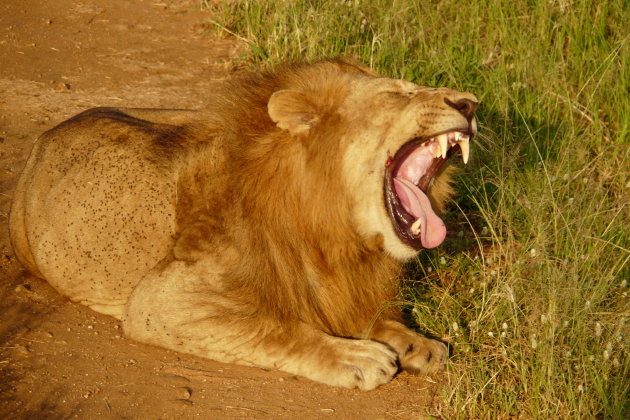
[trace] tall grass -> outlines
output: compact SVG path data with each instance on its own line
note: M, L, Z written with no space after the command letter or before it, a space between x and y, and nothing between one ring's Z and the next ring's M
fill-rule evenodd
M508 1L322 0L269 1L237 0L213 6L212 28L242 39L249 47L243 63L271 66L286 60L302 60L340 54L354 56L384 75L405 78L423 85L444 86L475 93L480 100L480 130L470 164L461 171L458 197L446 217L450 237L440 249L422 253L410 270L412 279L403 296L421 329L448 340L454 348L441 403L429 408L429 414L450 418L630 418L628 402L628 303L629 258L630 114L629 9L625 1L549 0Z

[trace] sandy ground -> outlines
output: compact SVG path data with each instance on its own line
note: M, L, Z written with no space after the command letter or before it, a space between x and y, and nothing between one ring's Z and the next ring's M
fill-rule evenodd
M372 393L333 388L280 372L223 364L136 343L122 337L119 322L64 299L46 283L25 273L13 255L8 238L8 213L16 181L37 135L81 110L96 106L192 108L201 107L215 84L228 77L240 47L232 40L215 38L204 31L203 21L211 16L195 8L193 0L84 0L11 0L0 2L0 418L11 419L67 418L100 419L277 418L339 418L344 419L419 418L432 403L437 387L429 379L403 374Z

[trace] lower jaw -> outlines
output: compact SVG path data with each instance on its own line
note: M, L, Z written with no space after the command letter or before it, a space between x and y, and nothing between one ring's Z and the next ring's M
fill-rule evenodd
M415 250L418 251L422 249L419 237L411 232L411 225L415 220L412 215L409 214L401 208L403 206L394 204L398 199L394 191L393 186L392 175L390 171L385 171L385 180L386 184L384 184L390 188L385 187L384 191L386 207L388 215L391 221L394 232L401 242Z
M385 252L395 259L402 262L407 261L417 256L420 250L416 247L412 246L401 240L400 236L396 233L395 228L389 232L391 233L386 234L384 240L384 248Z

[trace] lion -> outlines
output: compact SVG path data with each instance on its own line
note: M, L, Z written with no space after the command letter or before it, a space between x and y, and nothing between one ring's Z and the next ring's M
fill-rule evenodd
M35 144L18 184L10 216L10 235L18 258L31 273L45 280L71 300L121 320L125 335L134 340L219 361L285 371L330 385L371 390L391 380L400 369L426 374L442 369L448 355L446 344L414 332L402 324L400 308L389 303L396 299L403 264L422 249L436 247L445 240L446 228L438 213L452 192L446 160L459 151L467 162L470 142L476 132L476 96L443 88L426 88L407 81L381 77L359 63L339 58L304 64L288 64L273 72L252 72L229 80L209 98L207 108L199 110L120 108L96 108L80 113L43 134Z

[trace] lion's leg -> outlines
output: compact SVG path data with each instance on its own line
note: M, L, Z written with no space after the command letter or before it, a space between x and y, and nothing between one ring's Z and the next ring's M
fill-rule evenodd
M435 372L442 369L445 362L448 356L448 350L445 344L439 341L427 338L411 330L400 323L392 320L386 320L377 324L370 334L370 338L376 341L388 344L392 348L398 353L401 368L412 372L425 374Z
M220 273L211 263L173 261L154 271L142 280L129 300L123 320L125 332L130 338L143 342L224 362L278 369L331 385L369 390L389 381L398 370L396 353L386 345L370 340L358 340L341 338L328 335L299 321L282 323L251 308L247 309L248 299L224 294L218 288Z

